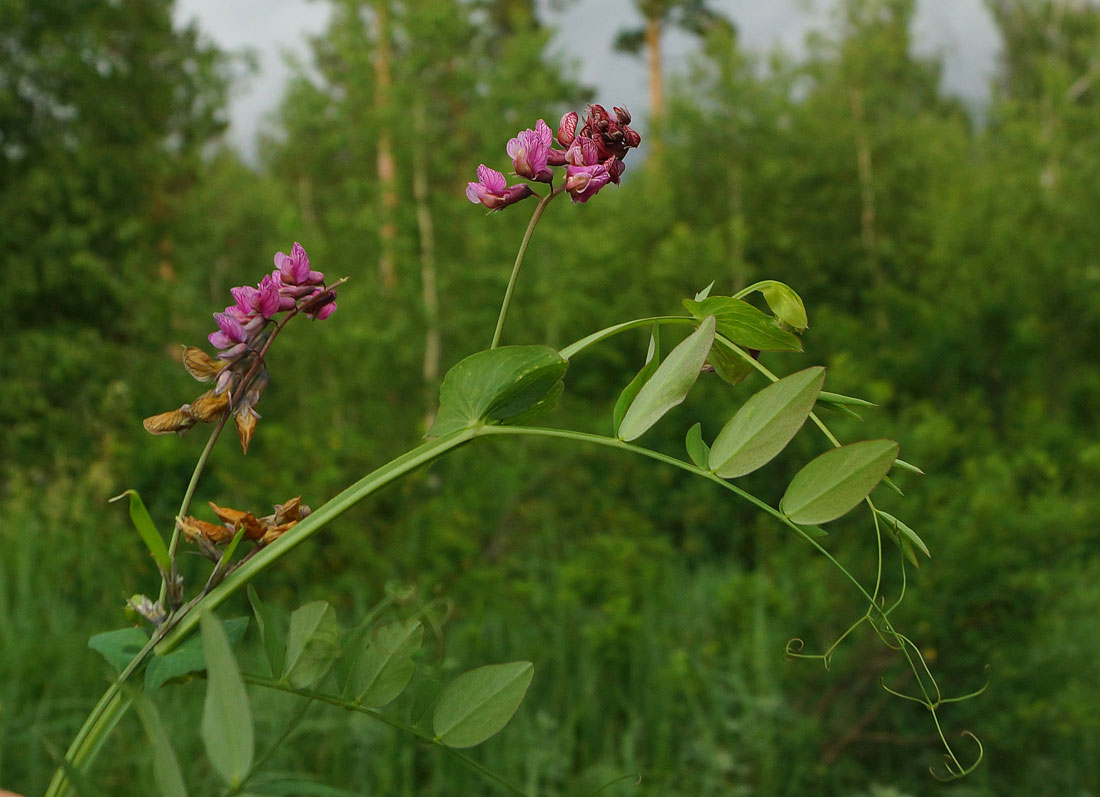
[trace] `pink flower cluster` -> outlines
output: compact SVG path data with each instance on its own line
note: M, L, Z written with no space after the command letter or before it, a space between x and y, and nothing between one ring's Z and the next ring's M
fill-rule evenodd
M631 117L627 110L615 107L613 116L601 105L590 105L582 125L578 113L571 112L562 117L556 135L557 141L565 150L554 149L554 134L541 118L534 129L523 130L507 143L506 152L512 160L515 175L532 181L552 184L554 177L553 167L565 166L565 188L574 202L585 203L609 182L618 184L625 169L624 159L629 149L636 148L642 139L629 125ZM525 183L510 186L502 173L481 164L477 171L479 182L469 182L466 191L467 198L492 210L499 210L536 193Z
M267 323L282 311L302 312L311 319L322 320L332 315L336 308L335 289L325 286L323 273L311 269L309 259L303 247L296 241L290 255L278 251L274 259L275 269L255 286L241 286L230 289L235 303L214 316L218 329L207 338L218 351L216 359L197 347L185 347L182 360L187 372L200 382L214 381L214 386L192 401L178 408L146 418L142 424L153 434L183 433L198 423L212 423L232 412L241 445L246 454L260 415L254 409L270 379L262 354L277 329Z
M295 242L290 255L278 251L274 258L275 270L264 277L256 287L242 286L230 289L236 304L225 308L225 312L213 314L219 329L208 336L209 343L219 350L219 359L233 361L242 356L269 320L279 312L292 309L301 301L308 302L326 291L323 272L311 270L308 255L300 243ZM311 304L305 315L321 321L336 311L335 295L329 290L326 298Z

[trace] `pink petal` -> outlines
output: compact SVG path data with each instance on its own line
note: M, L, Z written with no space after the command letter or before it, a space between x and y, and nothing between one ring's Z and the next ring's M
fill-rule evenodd
M481 163L477 170L478 177L482 185L486 188L488 192L499 195L507 186L507 182L503 174Z

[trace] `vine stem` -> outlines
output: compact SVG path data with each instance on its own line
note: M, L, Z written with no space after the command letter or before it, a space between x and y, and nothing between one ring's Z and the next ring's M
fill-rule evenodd
M448 746L432 735L412 725L401 722L378 711L335 696L307 689L294 688L284 682L271 678L242 673L242 678L246 683L304 697L348 710L364 714L391 727L406 732L425 742L440 747L463 763L514 794L525 795L526 793L475 760Z
M490 350L498 347L506 317L523 260L535 228L547 205L565 190L565 183L551 190L545 197L541 198L532 215L525 232L518 251L507 286L491 343Z
M545 437L564 439L604 446L640 455L678 468L711 481L734 493L791 529L824 556L846 576L872 606L878 609L876 600L856 578L830 552L814 539L811 534L764 501L711 472L674 457L617 439L601 435L564 429L517 426L494 426L483 426L479 431L479 436L506 435Z

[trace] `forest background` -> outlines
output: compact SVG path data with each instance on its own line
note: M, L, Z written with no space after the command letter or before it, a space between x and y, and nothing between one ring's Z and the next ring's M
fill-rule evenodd
M1099 636L1100 380L1095 345L1100 329L1100 8L1075 0L988 0L1003 45L989 104L980 117L941 90L942 58L911 51L912 0L839 0L831 24L809 36L803 56L744 51L735 27L697 2L644 2L619 38L650 82L651 114L635 121L649 148L617 188L580 207L553 206L533 242L504 341L564 346L612 319L667 312L713 280L723 294L768 277L794 286L811 312L805 354L773 362L781 370L826 364L830 390L862 396L879 406L834 424L844 439L891 436L928 475L901 480L907 496L882 499L929 543L933 558L911 573L902 620L914 628L942 684L959 693L992 681L985 695L944 712L948 730L978 732L987 747L984 765L964 782L943 788L927 775L939 752L924 712L881 691L906 679L866 634L848 641L829 670L783 658L790 637L823 648L863 609L824 561L778 526L676 474L611 454L529 442L463 451L358 508L258 583L267 600L288 608L322 597L357 618L397 583L451 607L442 643L427 653L444 669L518 659L535 661L536 679L518 716L474 756L516 784L541 794L576 794L629 774L602 794L1096 794L1100 786ZM333 319L280 338L259 429L248 456L219 445L197 498L257 509L299 493L313 506L420 439L447 367L488 344L507 272L528 216L521 207L487 217L462 196L478 162L502 167L504 142L519 130L595 99L549 45L551 33L531 0L344 0L334 4L328 28L299 52L300 65L250 165L222 143L228 89L248 66L174 20L164 0L0 0L0 329L8 372L0 390L0 787L39 794L108 675L86 638L122 624L121 603L156 575L112 496L135 487L160 521L169 522L203 440L148 437L139 419L182 403L194 390L178 362L180 342L200 346L232 285L252 283L296 239L330 277L349 276ZM366 718L319 709L308 714L273 765L361 794L477 794L494 788L459 762ZM641 364L646 340L640 332L574 364L559 414L576 427L607 431L615 397ZM149 755L138 722L125 720L94 777L107 793L151 793ZM213 784L196 732L201 681L163 692L189 782ZM679 23L696 36L696 51L681 74L647 73L657 33ZM706 380L698 407L710 437L748 392ZM833 525L828 547L862 573L875 566L864 528ZM275 738L290 709L272 698L258 714L262 733ZM673 417L651 433L654 447L680 451L684 432ZM801 437L777 469L789 476L814 450ZM776 501L786 479L749 477L756 493Z

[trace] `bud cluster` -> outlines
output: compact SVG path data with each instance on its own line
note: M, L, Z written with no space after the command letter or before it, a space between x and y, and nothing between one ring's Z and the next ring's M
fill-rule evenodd
M243 537L254 542L260 547L270 544L311 513L310 507L301 504L301 497L297 496L284 503L274 505L274 513L258 518L250 512L217 505L209 501L210 506L220 523L213 523L190 516L178 518L177 525L188 540L196 544L204 555L216 562L222 557L217 546L227 543L239 532L243 532Z
M563 149L553 148L555 135L544 120L539 119L535 128L522 131L508 142L505 152L512 158L515 175L534 182L552 184L554 177L553 167L565 167L564 188L574 202L585 203L609 182L618 184L625 169L624 159L629 149L637 148L642 138L629 124L632 116L624 109L616 107L612 116L602 105L590 105L582 124L577 112L571 112L562 117L556 133L557 142ZM469 182L465 194L472 203L479 203L491 210L499 210L536 194L528 184L522 183L510 186L502 173L482 164L477 169L478 182Z
M182 359L185 369L199 382L214 382L214 386L188 405L144 419L144 427L153 434L184 433L198 422L211 423L230 410L233 414L242 448L246 453L260 415L254 409L270 379L262 353L275 330L271 322L282 312L304 312L307 317L322 321L336 310L335 291L326 287L323 273L311 269L308 256L301 244L295 242L290 256L280 251L274 257L275 269L255 286L236 286L230 291L235 303L214 316L218 329L208 336L209 343L218 350L215 358L196 347L185 347Z

